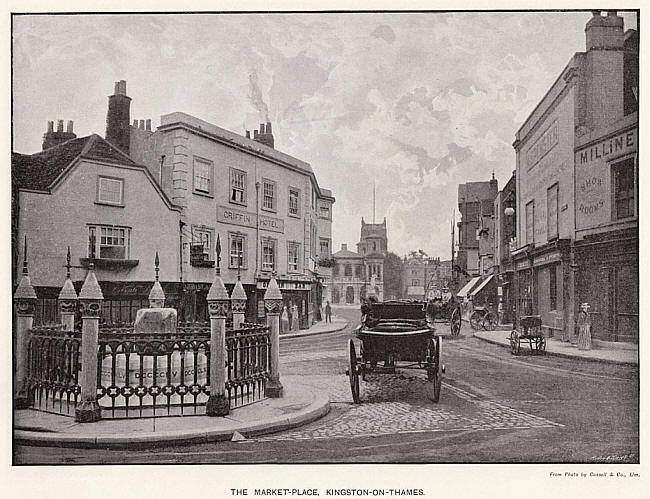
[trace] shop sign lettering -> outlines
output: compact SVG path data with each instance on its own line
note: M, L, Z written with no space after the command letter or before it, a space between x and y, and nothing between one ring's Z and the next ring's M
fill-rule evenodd
M228 224L252 228L256 228L258 219L255 213L250 213L224 206L217 206L217 221ZM284 220L261 215L259 217L259 226L260 230L282 233L284 232Z
M604 141L578 152L578 165L585 165L596 160L603 159L612 154L628 152L632 149L636 148L637 138L637 134L636 130L632 130Z
M531 168L556 145L559 143L559 134L557 121L554 121L547 131L543 134L527 152L527 160L528 168Z

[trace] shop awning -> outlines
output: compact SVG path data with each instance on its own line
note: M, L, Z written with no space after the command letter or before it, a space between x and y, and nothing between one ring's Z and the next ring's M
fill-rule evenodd
M478 286L472 292L471 290L470 296L474 296L480 292L493 278L493 274L491 274Z
M470 280L457 294L458 295L455 296L464 298L468 295L470 290L476 285L481 278L479 275L479 277L475 277Z

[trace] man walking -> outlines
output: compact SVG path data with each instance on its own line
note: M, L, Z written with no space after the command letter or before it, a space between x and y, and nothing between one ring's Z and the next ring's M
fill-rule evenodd
M326 303L325 311L325 315L326 323L328 322L331 323L331 308L330 303L328 300Z

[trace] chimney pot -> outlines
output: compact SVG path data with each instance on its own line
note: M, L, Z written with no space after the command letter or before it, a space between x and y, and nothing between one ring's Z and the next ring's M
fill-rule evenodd
M147 119L146 122L146 129L147 131L151 131L151 119Z
M342 245L341 243L341 250L347 250L347 243L343 243Z
M265 132L265 126L262 122L260 125L259 133L262 134L266 133Z
M254 131L254 139L257 139L258 135L258 131L256 128Z
M613 17L617 16L617 11L615 10L608 10L607 12L607 16L609 17Z
M67 124L67 133L73 133L73 121L71 120L69 120Z
M126 81L124 80L120 80L120 81L116 83L116 94L122 95L126 95Z
M245 134L246 138L250 139L250 131L248 130L246 130Z
M63 120L58 120L57 125L57 132L63 132Z
M601 15L601 11L595 10L593 10L592 13L593 16L596 17L600 17Z
M53 133L54 129L54 121L48 121L48 127L47 132L49 133Z
M133 121L133 126L134 128L138 128L138 121L139 120L135 119Z
M139 128L143 130L145 129L145 121L146 120L142 119L140 120L139 121Z
M272 132L272 128L271 123L270 121L266 123L266 132L267 134L271 134Z
M117 95L119 92L119 83L121 82L115 82L114 87L114 95Z

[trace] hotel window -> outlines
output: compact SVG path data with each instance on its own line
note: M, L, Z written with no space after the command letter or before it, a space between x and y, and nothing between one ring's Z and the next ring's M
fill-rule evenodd
M300 197L299 190L294 188L289 187L289 215L299 216L299 201Z
M330 219L330 209L329 205L321 205L319 209L319 213L320 217L326 219Z
M124 181L121 179L105 177L98 177L97 198L97 202L100 203L121 206L123 205L123 189Z
M235 269L240 268L244 269L247 268L246 247L247 249L246 240L246 234L231 232L229 235L229 268Z
M263 181L263 209L274 211L276 210L276 203L275 186L276 188L275 182L265 179Z
M614 189L613 198L614 211L613 215L615 220L631 217L634 215L634 205L635 201L634 184L634 158L629 158L612 166L613 182Z
M287 247L288 263L287 267L289 272L299 272L299 252L300 244L298 243L289 241L287 243Z
M558 236L558 184L556 183L547 190L547 238L550 240Z
M194 165L193 184L195 193L211 195L212 193L212 180L213 166L211 162L197 158L194 158Z
M526 204L526 244L534 243L534 215L535 209L534 200Z
M549 288L550 306L550 310L557 310L557 273L558 265L550 265L549 268Z
M276 255L275 241L271 239L262 239L262 271L271 271L275 270L275 253Z
M347 277L351 277L352 275L352 265L350 264L346 264L344 268L344 275Z
M329 239L320 239L320 255L318 255L322 258L329 258L330 256L330 243Z
M123 260L129 258L130 229L125 227L101 226L89 226L88 253L88 258L95 258Z
M205 228L198 228L192 227L192 240L193 246L198 247L200 244L202 247L202 253L210 255L211 253L212 230Z
M239 170L234 169L230 168L230 174L231 188L230 201L234 203L239 204L246 205L246 172Z

